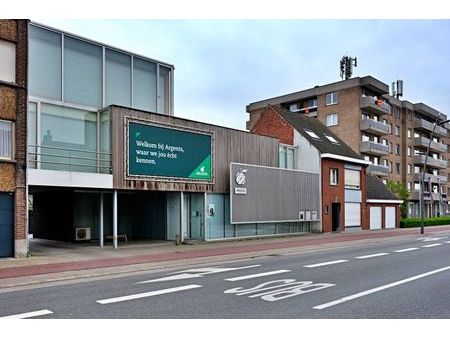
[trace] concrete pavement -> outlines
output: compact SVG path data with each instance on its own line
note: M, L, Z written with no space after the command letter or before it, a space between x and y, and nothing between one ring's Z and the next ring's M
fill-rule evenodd
M52 250L42 251L35 257L20 259L10 259L0 260L0 290L9 290L10 288L59 281L65 281L73 279L98 277L117 274L143 271L180 266L187 264L212 262L226 260L233 260L258 256L282 253L324 249L334 247L358 244L373 243L378 241L393 240L405 237L420 237L418 228L412 229L396 229L380 231L365 231L350 233L316 234L306 234L302 236L218 242L205 242L194 245L187 245L175 246L172 242L121 245L119 250L114 250L110 247L100 248L95 246L71 245L58 247L57 242ZM441 233L450 231L450 226L438 226L426 228L426 237Z

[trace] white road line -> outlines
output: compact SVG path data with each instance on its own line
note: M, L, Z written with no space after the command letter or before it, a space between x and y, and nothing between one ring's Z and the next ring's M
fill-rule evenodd
M432 244L424 245L421 247L428 248L433 247L440 246L443 244L441 243L436 243Z
M169 293L182 291L202 287L201 285L197 285L193 284L194 285L189 285L178 287L171 288L160 290L143 293L135 294L131 295L112 298L100 300L96 302L103 305L107 304L121 302L131 300L155 296Z
M444 242L450 244L450 241L446 241Z
M441 272L445 271L450 269L450 265L446 267L442 268L428 272L408 278L395 282L378 287L362 292L355 294L327 303L323 304L314 307L312 308L320 310L355 299L377 292L403 284L422 278Z
M304 266L304 267L308 268L312 268L324 266L328 265L337 264L341 263L348 262L348 260L338 260L334 261L331 261L320 263L308 265Z
M0 319L22 319L40 316L51 314L54 312L47 310L38 310L40 311L36 311L19 314L2 317L0 317Z
M237 281L244 280L261 277L284 273L292 271L290 270L274 270L276 271L272 271L255 274L236 277L225 279L227 281Z
M397 250L393 251L399 253L411 251L412 251L420 249L416 247L413 247L409 248Z
M355 257L357 259L363 259L376 257L388 255L390 253L379 253L375 254L367 255Z

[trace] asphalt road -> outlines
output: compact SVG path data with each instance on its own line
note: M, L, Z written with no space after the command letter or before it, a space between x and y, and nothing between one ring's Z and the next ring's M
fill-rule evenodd
M40 287L28 290L0 293L0 317L12 316L37 318L266 318L450 318L450 232L435 237L398 239L342 248L331 248L321 251L259 257L235 262L227 262L196 266L187 266L183 269L115 278L57 286Z

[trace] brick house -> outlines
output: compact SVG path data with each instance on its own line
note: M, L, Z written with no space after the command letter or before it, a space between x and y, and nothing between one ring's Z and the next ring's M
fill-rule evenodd
M280 152L279 166L288 169L301 170L319 173L321 177L321 191L322 195L321 206L321 228L312 229L320 232L343 231L362 229L371 229L369 210L371 210L367 200L368 193L366 183L366 170L369 163L364 160L335 134L317 119L312 119L300 114L289 111L283 108L270 105L260 111L260 117L252 127L251 133L279 138ZM378 189L375 201L370 204L374 207L382 206L383 212L385 206L394 207L396 216L399 212L398 200L386 190ZM395 217L395 226L399 225L399 217ZM372 209L373 214L380 209ZM373 183L370 187L376 187ZM387 209L390 215L391 209Z

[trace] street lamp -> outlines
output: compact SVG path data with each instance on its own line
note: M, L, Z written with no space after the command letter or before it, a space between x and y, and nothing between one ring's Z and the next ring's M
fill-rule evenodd
M439 114L434 124L428 144L427 150L425 155L425 159L423 171L420 182L421 191L420 196L420 207L421 225L421 229L420 233L424 235L424 183L425 179L426 169L429 153L430 148L436 126L444 124L448 122L450 122L450 119L443 121L438 122L439 116Z

